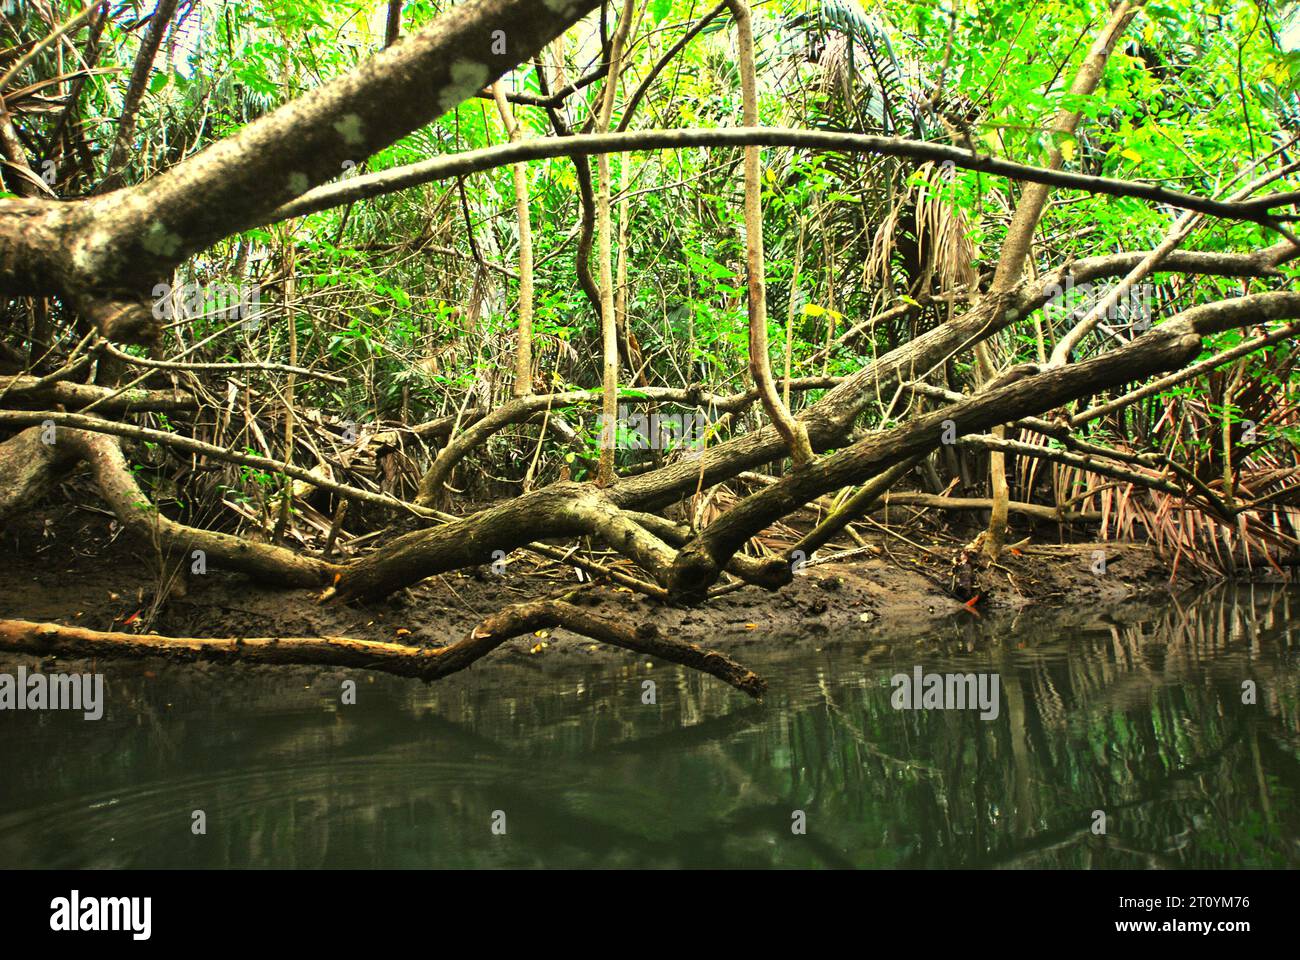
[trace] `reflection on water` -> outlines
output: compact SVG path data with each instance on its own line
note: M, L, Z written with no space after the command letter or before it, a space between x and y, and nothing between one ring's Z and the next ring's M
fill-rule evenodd
M409 867L440 866L1293 867L1300 863L1300 700L1295 591L1223 588L1188 602L1117 615L1069 613L949 627L923 644L903 643L874 660L867 653L879 640L852 636L739 657L771 679L772 693L758 706L713 679L667 665L548 661L548 669L491 661L435 686L361 674L105 663L108 709L98 723L63 714L0 713L0 866ZM889 678L919 664L928 672L997 672L1001 682L1001 710L988 722L973 711L896 711ZM339 706L340 683L358 678L358 705ZM207 835L191 834L191 812L206 812ZM644 679L657 682L657 705L642 704ZM790 831L795 810L806 813L807 834ZM1092 834L1095 810L1106 812L1106 835ZM493 811L504 811L507 833L492 834ZM1257 703L1243 704L1243 681L1257 685Z

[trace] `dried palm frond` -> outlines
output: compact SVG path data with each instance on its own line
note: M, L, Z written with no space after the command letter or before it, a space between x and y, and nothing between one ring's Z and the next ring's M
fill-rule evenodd
M1176 572L1187 567L1206 575L1219 576L1270 569L1281 575L1300 561L1300 447L1294 442L1300 422L1300 409L1287 395L1287 384L1298 357L1279 349L1251 359L1251 365L1217 371L1201 379L1194 390L1160 398L1155 406L1134 411L1136 422L1145 419L1151 439L1158 440L1165 456L1196 481L1185 496L1123 484L1103 489L1107 479L1083 470L1070 475L1057 471L1058 500L1075 484L1097 488L1104 537L1129 538L1144 534ZM1116 433L1134 425L1121 420L1109 426ZM1177 473L1170 471L1165 478L1177 480ZM1132 448L1113 441L1118 450Z

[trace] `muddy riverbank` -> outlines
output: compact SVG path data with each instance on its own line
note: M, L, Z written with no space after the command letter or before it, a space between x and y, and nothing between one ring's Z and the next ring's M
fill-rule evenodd
M163 592L150 550L120 534L108 517L71 508L57 519L32 519L9 526L0 537L0 616L102 629L146 631L178 636L340 636L438 646L465 636L484 617L508 603L542 597L579 586L575 568L519 555L501 576L485 568L435 577L380 602L362 605L318 604L312 592L267 587L245 576L213 570ZM1157 599L1189 589L1189 582L1170 583L1167 570L1148 546L1139 544L1027 544L981 572L975 603L961 603L952 550L890 540L871 543L840 561L808 564L789 586L775 594L749 585L695 608L664 606L624 589L598 583L584 585L577 599L606 617L632 623L652 622L667 635L742 655L749 648L853 636L867 645L926 635L945 622L1003 617L1042 607L1096 611L1144 598ZM512 640L488 659L591 657L627 659L633 655L557 630ZM1098 555L1105 555L1104 572L1099 572Z

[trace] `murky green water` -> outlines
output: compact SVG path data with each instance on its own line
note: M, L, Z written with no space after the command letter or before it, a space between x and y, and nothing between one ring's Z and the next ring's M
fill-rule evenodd
M1300 593L1256 588L1212 591L1187 602L1116 618L1073 613L949 627L933 639L868 661L866 638L829 638L821 647L737 654L771 679L772 692L760 706L714 680L670 666L584 662L580 657L521 665L487 661L459 678L430 687L385 677L330 672L304 684L304 673L105 663L108 711L98 723L67 714L0 712L0 867L33 867L462 867L466 866L1277 867L1300 865ZM983 721L975 711L899 711L891 705L890 677L919 665L927 672L996 672L1001 686L998 717ZM340 705L340 681L359 679L357 705ZM655 680L657 704L642 704L644 679ZM206 835L191 832L194 810L206 813ZM1247 679L1257 686L1257 703L1242 703ZM1104 836L1092 831L1098 809L1106 814ZM801 810L807 833L791 831Z

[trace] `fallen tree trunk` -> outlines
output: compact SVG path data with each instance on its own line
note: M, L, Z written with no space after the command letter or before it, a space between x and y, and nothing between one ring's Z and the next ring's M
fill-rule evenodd
M191 660L216 660L283 665L314 665L368 669L430 682L465 669L508 640L541 629L559 627L619 647L709 673L756 699L767 689L766 680L721 653L659 635L651 623L635 629L594 616L583 608L558 600L516 604L488 617L463 639L443 648L428 648L344 637L268 637L196 638L105 632L70 626L21 620L0 620L0 650L47 656L96 658L111 657L136 658L159 656Z
M698 645L664 637L652 623L642 623L635 628L600 618L577 606L562 600L549 600L516 604L488 617L466 639L444 650L444 655L455 657L454 665L436 675L440 676L462 668L512 637L542 629L562 627L576 633L639 653L660 658L709 673L757 699L766 691L766 680L719 652L708 650Z
M1066 286L1124 273L1141 260L1142 254L1120 253L1078 261L1021 284L1006 300L986 302L886 353L843 380L817 402L799 413L798 418L806 424L813 449L820 452L839 445L847 438L856 418L881 396L889 396L902 382L918 379L928 371L1035 311L1059 294ZM648 475L620 479L610 490L610 496L620 507L647 510L659 508L700 487L708 487L784 457L787 449L779 433L770 425L705 450L698 461L673 463ZM1247 254L1222 254L1178 251L1168 257L1161 267L1167 271L1241 277L1277 276L1277 265L1300 255L1300 251L1287 242Z
M0 620L0 649L44 656L99 658L111 657L138 658L158 656L189 660L210 659L269 664L296 664L366 668L408 677L419 677L438 650L342 637L268 637L196 638L112 632L22 620Z

